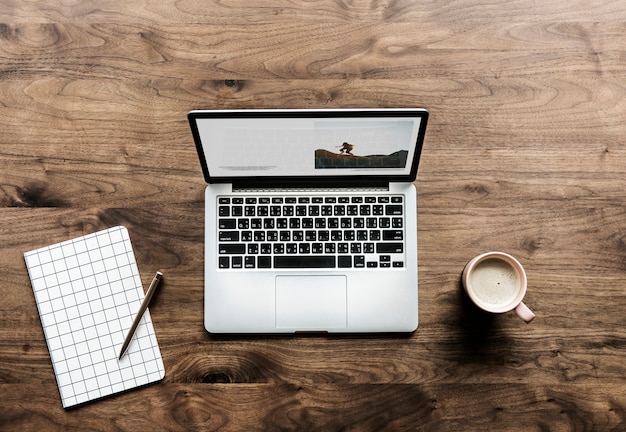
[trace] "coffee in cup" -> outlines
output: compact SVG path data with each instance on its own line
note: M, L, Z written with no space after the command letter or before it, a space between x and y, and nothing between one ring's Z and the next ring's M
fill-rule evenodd
M479 308L492 313L502 313L513 310L528 324L536 315L522 302L527 289L527 278L524 269L517 259L510 255L502 252L488 252L473 258L466 266L463 272L463 285L466 292L471 299Z

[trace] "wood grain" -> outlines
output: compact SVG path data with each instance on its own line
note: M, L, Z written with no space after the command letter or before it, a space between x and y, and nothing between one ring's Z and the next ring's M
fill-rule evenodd
M0 0L0 389L0 430L408 430L623 430L626 426L626 295L626 102L626 5L619 1L539 2L529 0L377 1L209 1L61 2ZM204 183L185 115L196 108L312 108L425 106L431 114L418 177L419 329L411 335L277 336L210 336L203 328ZM32 249L120 224L128 227L145 285L158 267L166 277L150 308L167 371L163 382L71 410L63 411L22 253ZM496 249L515 254L527 270L530 287L525 301L538 316L529 326L512 314L490 316L476 310L463 293L459 277L466 262L478 253Z

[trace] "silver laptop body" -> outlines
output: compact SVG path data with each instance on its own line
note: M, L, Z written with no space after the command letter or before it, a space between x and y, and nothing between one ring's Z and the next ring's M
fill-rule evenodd
M412 332L418 324L417 211L415 180L428 117L425 109L337 109L333 110L197 110L187 113L206 182L205 203L205 271L204 322L206 330L214 333L379 332Z

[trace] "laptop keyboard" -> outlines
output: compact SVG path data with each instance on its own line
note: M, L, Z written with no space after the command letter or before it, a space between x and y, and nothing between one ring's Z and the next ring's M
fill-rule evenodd
M405 266L405 245L404 199L402 195L324 196L218 196L218 265L220 269L259 269L340 268L365 269L370 268L397 269Z

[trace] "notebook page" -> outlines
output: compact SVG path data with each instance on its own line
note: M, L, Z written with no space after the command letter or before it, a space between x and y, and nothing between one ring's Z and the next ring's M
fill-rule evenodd
M144 297L144 293L128 231L125 227L119 226L24 253L24 255L63 405L66 408L160 380L164 377L165 371L149 312L147 309L124 357L118 361L120 349Z

